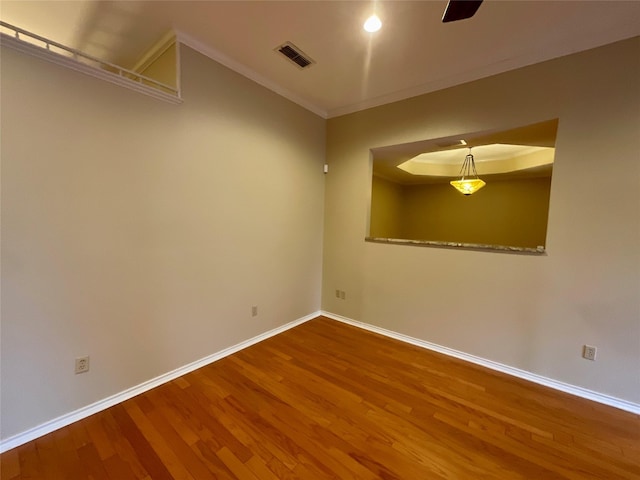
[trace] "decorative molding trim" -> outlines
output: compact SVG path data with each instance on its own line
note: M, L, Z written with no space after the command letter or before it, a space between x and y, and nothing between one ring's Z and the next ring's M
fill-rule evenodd
M164 35L139 59L131 70L135 72L142 73L162 55L173 45L176 44L176 39L174 31L170 30Z
M321 311L321 315L331 319L407 343L456 358L535 383L583 398L636 414L640 414L640 404L638 404L552 379L523 370L452 349L402 334L325 311Z
M516 56L501 59L491 64L477 67L450 74L426 83L417 85L362 101L327 110L327 118L333 118L397 102L471 82L549 61L577 53L600 47L638 36L637 26L629 24L619 27L615 35L611 31L592 36L588 44L566 43L562 51L550 58L545 54L546 50L544 45L539 44L535 49Z
M483 244L449 242L425 240L403 239L393 238L365 237L365 242L387 244L413 246L430 247L454 249L461 249L475 251L503 253L527 255L542 255L547 256L545 247L541 246L534 248L510 246Z
M242 64L232 59L226 55L206 45L194 38L180 31L176 31L176 35L177 41L193 49L211 59L225 66L239 74L246 77L251 80L287 99L323 118L327 119L327 112L269 80Z
M18 51L85 74L126 88L169 103L176 104L182 103L182 99L178 96L163 91L111 72L82 63L74 59L18 39L4 33L0 33L0 44Z
M181 98L182 90L182 70L181 49L181 45L179 41L175 37L175 31L174 34L174 40L176 52L176 86Z
M0 441L0 453L2 453L92 415L177 378L276 335L295 327L321 315L321 311L317 311L261 334L169 372L101 400L59 417L33 428Z

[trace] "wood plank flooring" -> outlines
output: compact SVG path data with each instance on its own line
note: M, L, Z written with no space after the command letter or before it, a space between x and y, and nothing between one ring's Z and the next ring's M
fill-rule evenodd
M361 479L365 480L482 479L640 479L640 417L552 390L320 317L116 406L3 454L0 458L2 480L31 479L153 479L259 479Z

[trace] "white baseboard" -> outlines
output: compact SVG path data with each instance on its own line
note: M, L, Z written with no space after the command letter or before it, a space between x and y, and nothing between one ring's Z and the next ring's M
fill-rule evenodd
M271 337L297 326L321 315L320 311L315 312L225 349L130 388L114 395L61 416L38 426L0 441L0 453L4 452L59 429L70 424L83 419L147 391L177 378Z
M174 370L138 385L23 432L0 441L0 453L2 453L108 408L234 353L306 322L320 315L360 328L433 351L457 358L539 384L561 391L640 415L640 404L634 403L568 384L452 349L418 339L402 334L325 311L318 311L298 319Z
M523 370L462 352L382 328L328 312L322 310L321 314L326 317L407 343L453 357L539 384L567 393L636 414L640 414L640 404L635 403L555 380Z

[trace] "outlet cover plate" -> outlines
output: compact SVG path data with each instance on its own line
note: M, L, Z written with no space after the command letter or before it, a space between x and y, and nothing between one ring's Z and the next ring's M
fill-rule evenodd
M89 371L90 364L90 360L88 355L83 357L79 357L75 359L75 374L85 373Z
M595 346L585 345L583 347L583 358L587 359L588 360L595 361L597 348Z

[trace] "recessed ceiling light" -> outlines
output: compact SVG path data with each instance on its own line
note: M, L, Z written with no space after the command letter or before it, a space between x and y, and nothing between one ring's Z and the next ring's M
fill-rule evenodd
M364 30L371 33L378 31L381 27L382 26L382 22L381 21L377 15L373 14L366 20L363 26Z

